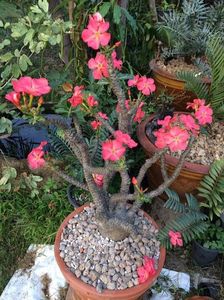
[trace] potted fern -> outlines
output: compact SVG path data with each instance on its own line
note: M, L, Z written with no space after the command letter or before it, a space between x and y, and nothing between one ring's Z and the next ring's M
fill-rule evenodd
M144 116L143 105L143 98L150 95L156 89L153 79L139 76L129 80L128 85L137 87L139 91L136 99L118 72L122 69L122 61L116 57L116 48L120 43L109 45L111 36L108 30L110 25L98 12L89 17L89 22L82 34L82 39L91 48L98 51L95 57L89 59L88 66L92 72L92 77L100 83L105 82L110 86L114 100L109 103L116 104L116 110L112 104L111 111L106 114L102 109L103 105L92 90L80 85L72 86L72 92L67 102L69 113L73 121L72 127L61 119L51 119L41 116L38 107L43 100L42 96L50 91L48 81L43 78L22 77L12 81L14 90L5 97L17 106L28 119L55 125L60 129L60 138L69 149L72 160L67 160L67 166L60 170L50 159L50 154L45 156L46 141L42 141L39 146L33 149L27 157L29 168L34 169L42 168L47 165L63 180L90 193L93 200L92 204L86 204L72 212L64 221L58 231L55 242L55 255L59 266L70 286L67 299L81 298L96 299L138 299L154 283L162 268L165 260L165 249L159 241L166 245L181 246L197 233L202 231L203 226L198 229L194 225L204 221L205 216L199 213L198 208L193 200L189 199L188 207L183 207L179 202L179 207L184 218L178 219L176 223L172 223L158 235L158 225L145 213L139 209L144 201L149 202L155 197L161 194L176 178L194 140L194 133L188 122L183 126L175 128L184 134L176 145L175 137L169 146L173 145L182 152L179 162L172 176L166 175L162 184L156 189L152 191L143 190L142 183L145 174L148 168L159 159L163 158L168 149L167 145L140 166L137 177L130 177L128 154L138 145L132 137L137 122L138 124ZM74 162L81 166L83 176L74 172L69 172ZM91 135L89 139L86 134L86 127L91 128ZM100 159L95 160L96 153L100 153ZM116 190L110 188L115 186L115 180L118 186ZM194 227L194 231L190 234L189 229ZM197 122L196 116L192 116L193 120ZM62 157L66 163L66 154ZM195 214L191 214L193 205Z
M173 104L176 110L182 111L186 109L186 103L196 96L195 94L184 89L184 81L177 77L177 73L183 70L196 73L197 76L202 76L201 80L209 87L210 83L210 77L204 72L207 68L206 64L207 58L205 53L208 39L215 34L220 34L223 38L223 22L221 17L224 12L224 6L223 2L219 1L210 6L206 4L203 0L199 0L190 1L184 0L180 8L174 8L164 12L156 25L158 42L158 50L155 59L150 62L150 66L153 72L153 76L159 91L163 90L168 94L174 97Z

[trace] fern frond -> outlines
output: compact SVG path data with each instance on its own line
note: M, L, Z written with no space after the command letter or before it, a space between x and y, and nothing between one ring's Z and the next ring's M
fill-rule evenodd
M213 163L210 168L209 173L209 174L204 177L200 184L199 189L198 187L199 192L199 196L203 197L205 199L205 203L202 203L201 206L204 206L209 208L209 212L210 218L212 221L214 214L218 216L219 217L224 209L224 159L220 160L218 160Z
M201 77L197 77L197 74L196 74L192 72L184 71L182 71L177 73L177 78L181 79L181 80L185 81L185 89L192 92L197 95L198 98L203 99L208 99L209 95L209 90L208 86L204 83L202 82Z
M200 213L200 208L197 200L194 196L190 194L186 194L187 203L181 203L178 194L175 192L167 189L166 192L168 196L168 199L165 204L164 207L171 209L179 215L176 218L169 221L164 228L161 229L159 233L159 238L162 244L170 249L169 232L170 230L175 231L181 232L181 233L186 244L187 243L203 232L204 232L207 227L205 221L207 220L207 216L201 212Z

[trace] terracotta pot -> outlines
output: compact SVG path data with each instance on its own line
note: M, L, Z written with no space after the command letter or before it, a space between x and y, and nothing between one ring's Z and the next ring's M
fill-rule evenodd
M165 248L161 247L160 257L159 259L158 268L155 275L149 279L144 283L134 287L128 288L124 290L116 290L114 291L105 289L102 293L98 293L95 288L90 285L85 283L76 277L69 269L66 265L63 260L60 256L59 248L61 239L61 234L71 218L78 214L82 212L84 208L89 205L83 205L74 211L64 220L59 229L56 236L54 248L55 257L59 267L62 273L69 284L70 285L66 300L134 300L141 299L141 296L153 285L160 273L164 264L165 260ZM145 217L149 219L157 229L158 226L153 219L144 212Z
M185 162L178 177L170 187L172 189L176 191L179 195L182 200L186 199L185 198L185 193L189 193L196 194L200 182L205 175L208 174L209 166L195 163ZM152 157L158 150L150 141L146 135L145 130L146 125L155 117L151 115L143 122L138 126L137 131L137 136L140 143L148 157ZM158 161L151 166L147 173L149 186L152 190L156 188L163 182L163 178L161 173L160 162ZM172 175L175 168L178 163L178 159L170 155L166 154L165 157L168 175Z
M173 97L173 107L174 107L176 111L186 111L186 106L187 102L191 102L192 100L193 99L198 97L193 93L188 91L185 91L184 87L185 83L184 81L179 79L175 76L160 68L157 64L155 59L153 59L149 64L152 71L153 77L154 78L157 89L156 90L156 94L158 95L165 91L166 94ZM210 80L206 79L203 79L203 82L207 83L209 85L211 84Z

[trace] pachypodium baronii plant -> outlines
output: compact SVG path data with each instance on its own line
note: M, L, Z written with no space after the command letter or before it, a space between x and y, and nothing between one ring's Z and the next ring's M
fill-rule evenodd
M95 99L93 95L86 92L84 86L75 86L73 95L68 100L71 106L71 115L73 119L74 129L59 121L49 120L63 129L65 139L72 150L76 158L82 166L85 180L81 183L63 171L55 169L56 173L71 184L90 192L96 206L96 217L100 231L103 235L115 240L121 240L125 238L131 233L138 233L138 229L132 223L134 213L141 206L143 199L151 199L161 194L177 177L192 143L199 132L200 126L212 122L212 111L203 100L195 99L193 103L188 105L197 112L187 116L182 114L171 117L167 116L164 120L159 120L161 127L155 134L158 150L153 157L147 159L141 167L136 178L130 178L127 163L127 148L133 149L138 145L131 137L135 122L139 124L145 115L143 110L144 98L154 92L156 88L153 79L137 75L128 81L126 90L122 86L117 76L117 70L122 69L122 61L116 57L116 48L119 42L112 46L108 46L112 36L108 33L109 23L105 21L99 13L90 16L88 26L82 33L82 38L93 50L99 50L95 57L88 60L88 65L92 72L94 79L99 80L103 78L108 81L117 100L116 110L118 117L116 125L112 127L106 114L98 109L99 99ZM39 106L43 101L42 95L51 91L46 79L33 79L29 77L23 77L12 82L14 90L5 97L26 114L39 113ZM101 142L102 152L102 165L95 166L76 112L82 112L87 121L91 124L93 132L97 135L101 128L105 128L109 134L109 138ZM146 172L157 160L161 160L161 165L164 181L157 189L150 191L143 191L141 184ZM44 158L44 147L47 142L44 141L28 155L28 163L31 169L35 169L51 163ZM173 152L183 150L178 165L170 177L166 171L164 154L168 151ZM113 179L119 173L121 180L119 192L110 195L108 191ZM131 88L136 88L139 92L136 98L132 97ZM173 243L177 244L176 235L172 232L171 236ZM135 191L129 190L132 184ZM37 98L37 107L33 106ZM126 205L131 201L134 205Z

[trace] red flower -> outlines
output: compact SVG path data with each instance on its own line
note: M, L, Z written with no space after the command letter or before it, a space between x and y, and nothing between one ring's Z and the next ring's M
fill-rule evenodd
M195 113L195 116L201 126L202 125L211 124L212 122L212 117L213 111L209 106L209 105L206 106L202 105L202 107L201 105Z
M84 86L75 86L74 88L74 92L71 98L68 99L68 102L70 102L72 107L76 107L81 104L82 104L84 98L83 95L82 90L83 92Z
M43 147L47 144L47 141L42 141L40 145L32 150L28 155L27 158L29 168L34 170L35 169L41 168L44 167L45 163L46 163L43 157L44 155Z
M148 280L149 276L149 274L145 268L144 267L143 265L142 267L138 267L137 269L138 279L139 284L141 284Z
M198 110L200 106L204 106L205 104L205 100L203 99L194 99L192 103L190 102L187 103L187 109L191 108L195 110L196 111Z
M200 128L198 124L196 124L195 119L190 115L185 114L181 114L179 117L180 121L184 124L185 128L192 131L194 133L196 133Z
M128 85L129 87L136 86L138 82L139 78L139 75L135 75L133 79L128 80Z
M96 184L100 187L104 186L103 185L104 176L101 174L92 174L94 180Z
M141 102L136 112L136 114L133 120L135 121L133 122L137 122L140 123L144 117L145 116L145 112L144 111L143 112L141 108L143 107L144 103L145 102Z
M97 120L95 120L90 123L92 128L95 130L97 130L102 124L103 123Z
M109 77L108 69L108 65L107 60L105 55L98 52L95 58L96 59L92 58L88 61L88 66L92 71L93 69L93 75L94 79L100 80L101 79L104 77Z
M139 79L137 82L137 89L143 93L143 94L147 96L149 95L156 90L156 85L155 87L154 80L152 78L148 78L145 76L144 76L140 78Z
M111 37L110 33L106 32L109 28L109 22L106 22L100 14L101 13L95 13L94 15L89 17L89 22L87 26L87 29L84 29L81 36L82 36L83 41L87 43L89 47L90 47L96 50L102 45L103 46L107 46L109 42Z
M111 56L112 56L113 65L115 69L121 70L122 68L122 60L118 60L116 57L116 55L117 55L115 50L113 51Z
M162 125L162 127L166 129L170 129L170 126L173 121L173 118L171 116L167 116L162 120L158 120L157 123L158 125Z
M93 97L95 96L90 95L89 97L88 95L87 102L90 107L97 106L98 105L98 101Z
M98 112L97 115L102 118L102 119L107 120L109 119L107 115L101 112Z
M21 77L20 79L16 80L12 80L12 84L15 91L15 92L19 93L21 92L34 96L40 96L44 94L46 94L50 92L51 88L48 84L48 80L44 78L38 78L38 79L25 76L27 77Z
M154 259L147 256L144 256L144 261L143 265L146 270L150 276L151 276L155 275L156 271L155 268L155 264Z
M138 183L136 178L134 177L132 177L132 183L133 185L137 185Z
M155 132L154 131L155 138L156 136L155 146L160 149L162 149L166 147L167 147L167 143L166 138L167 134L163 128L161 128Z
M166 142L171 152L179 151L180 150L184 150L187 148L189 137L190 137L188 132L186 132L188 131L177 126L173 126L166 135Z
M12 103L17 107L19 108L20 106L20 93L18 93L14 91L11 92L5 95L5 98Z
M114 134L116 139L116 140L123 144L128 146L129 148L133 148L137 146L137 143L132 139L131 138L128 134L126 134L119 130L117 130L117 132L116 130Z
M183 241L181 235L181 233L179 232L175 232L171 230L170 230L168 234L170 238L170 241L173 246L178 246L182 247L183 245Z
M102 143L102 156L104 160L116 161L120 159L124 154L126 150L120 142L116 140L108 140Z

